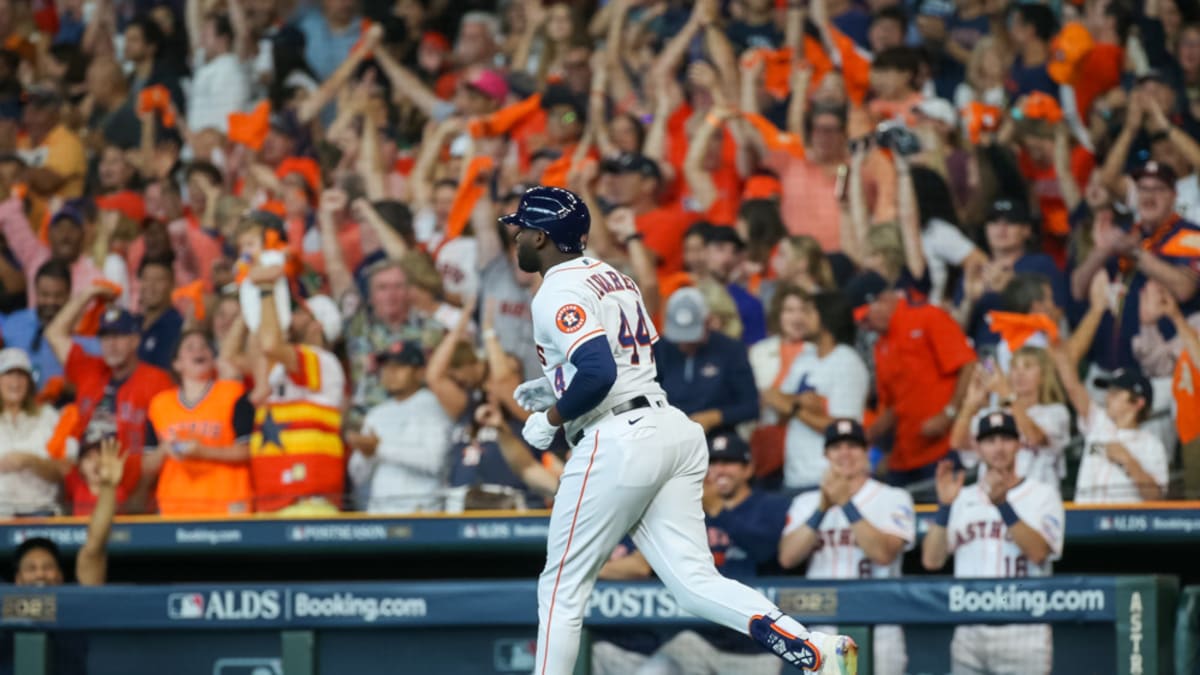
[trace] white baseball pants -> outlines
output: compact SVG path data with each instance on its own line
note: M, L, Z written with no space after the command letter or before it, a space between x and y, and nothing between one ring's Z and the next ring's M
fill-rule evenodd
M951 644L952 670L953 675L1049 675L1052 669L1053 653L1052 629L1048 624L1014 624L1010 625L962 625L955 629Z
M550 520L546 564L538 584L539 624L535 675L571 675L576 662L583 617L600 568L623 537L628 533L684 611L747 634L751 618L778 610L768 599L750 588L717 574L709 547L701 498L708 462L708 447L702 428L677 409L668 406L643 408L603 418L589 428L565 465Z

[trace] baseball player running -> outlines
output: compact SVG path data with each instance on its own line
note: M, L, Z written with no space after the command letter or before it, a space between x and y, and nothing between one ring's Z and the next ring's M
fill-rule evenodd
M546 377L524 383L513 393L518 402L532 413L523 429L523 437L534 447L546 449L561 426L573 450L562 474L551 517L546 565L539 579L539 622L535 675L570 675L575 666L583 617L598 571L621 539L628 533L684 610L746 634L803 672L838 674L856 673L857 647L848 637L811 632L756 591L718 575L708 546L701 499L709 452L702 428L669 404L657 382L651 347L658 337L634 280L604 263L582 254L591 222L588 209L578 196L560 188L534 187L522 196L516 213L502 217L501 222L518 228L514 236L519 268L544 277L531 308L537 352Z

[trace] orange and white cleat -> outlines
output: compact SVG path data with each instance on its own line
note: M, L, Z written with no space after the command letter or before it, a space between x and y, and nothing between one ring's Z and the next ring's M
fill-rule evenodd
M802 671L819 675L857 675L857 646L851 637L812 632L804 640L777 626L776 621L782 614L775 616L756 616L750 622L750 636L786 662Z

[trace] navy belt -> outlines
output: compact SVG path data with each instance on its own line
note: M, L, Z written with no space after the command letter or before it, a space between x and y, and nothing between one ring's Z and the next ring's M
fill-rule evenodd
M602 418L609 415L614 416L635 410L655 406L661 407L663 405L661 401L653 402L646 396L638 396L630 400L615 406ZM576 446L583 439L585 430L580 428L569 440L572 447Z

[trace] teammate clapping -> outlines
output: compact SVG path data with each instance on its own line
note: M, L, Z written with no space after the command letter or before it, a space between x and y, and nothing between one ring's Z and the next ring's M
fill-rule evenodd
M916 540L913 500L907 491L891 487L871 478L867 443L863 426L851 419L836 419L825 429L825 453L829 466L818 490L806 492L796 497L791 506L779 549L779 562L785 569L795 567L808 559L807 579L896 578L900 576L900 561L903 551L911 549ZM904 636L900 626L880 625L872 632L875 651L874 668L876 675L904 674L907 659Z
M943 460L938 466L936 477L938 512L922 544L922 564L929 571L941 570L951 553L955 556L954 577L975 578L1045 577L1052 575L1052 560L1062 555L1064 511L1058 491L1045 483L1017 477L1016 456L1020 446L1019 433L1013 416L997 411L981 418L976 435L979 453L988 471L980 481L963 488L965 472L955 469L952 460ZM1049 624L996 626L966 625L957 627L950 647L954 673L1050 673L1052 658L1052 636Z

